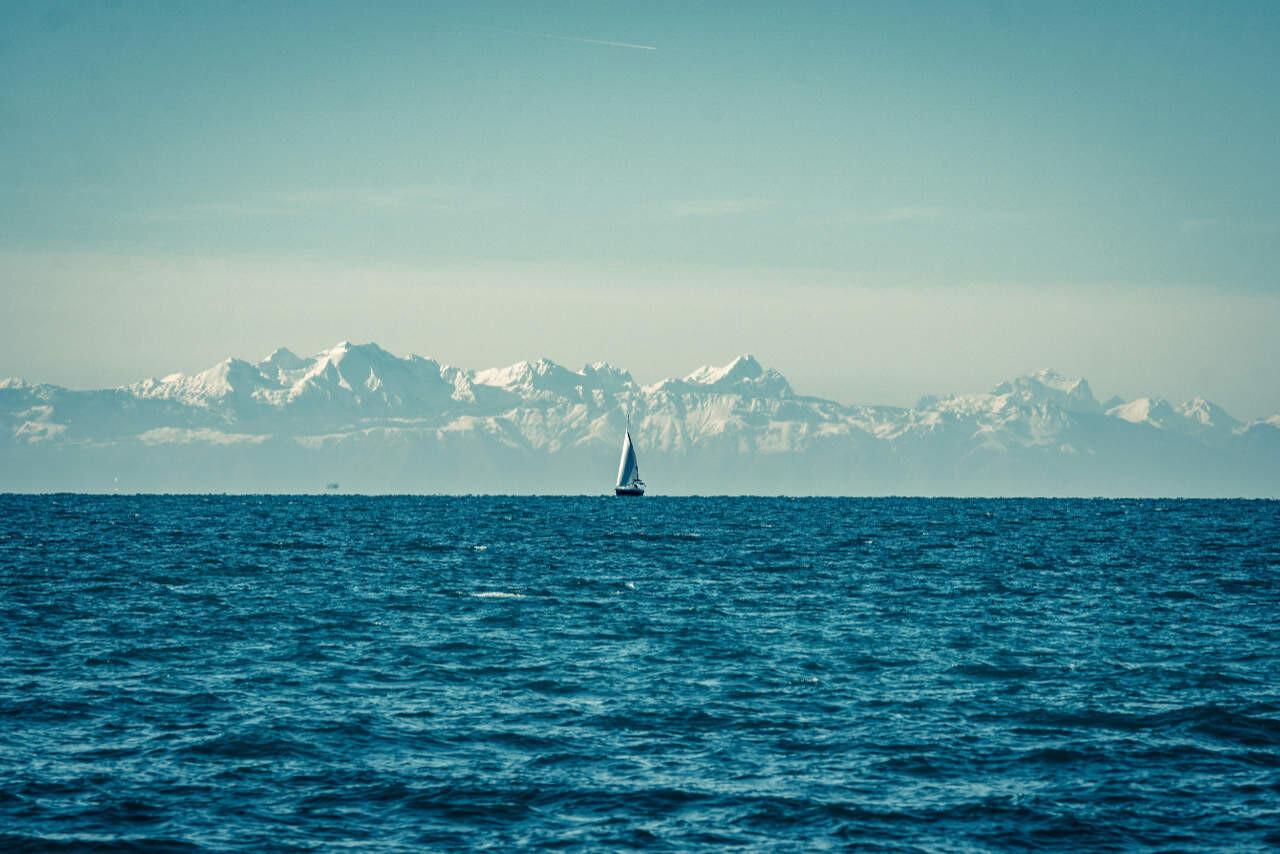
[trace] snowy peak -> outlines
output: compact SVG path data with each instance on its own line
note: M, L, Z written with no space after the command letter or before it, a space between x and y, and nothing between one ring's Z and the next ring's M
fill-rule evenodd
M430 411L431 407L452 399L460 390L454 378L435 361L418 356L398 357L372 342L358 345L345 341L317 355L300 376L288 378L292 381L286 400L314 405L328 403L346 408L361 407L371 410L371 414L390 414L398 412L411 415Z
M743 354L734 359L731 363L723 367L704 366L694 371L685 378L685 382L707 385L715 385L721 383L729 383L745 380L757 379L765 372L758 361L750 354Z
M257 366L237 358L229 358L207 370L193 375L173 374L159 380L151 379L127 386L126 390L141 398L168 399L191 405L205 407L235 399L247 399L263 388L275 385Z
M587 365L580 371L574 371L546 358L541 358L535 361L522 361L506 367L483 370L474 373L473 382L477 385L500 389L528 400L548 400L555 399L575 402L589 399L602 402L601 395L615 394L636 386L630 373L604 362L598 362Z
M265 374L277 374L281 372L287 372L300 370L306 367L309 363L285 347L279 347L261 361L257 363L257 367Z
M1180 415L1205 429L1226 430L1233 431L1243 426L1241 422L1229 414L1221 407L1201 397L1197 397L1180 405L1176 410Z
M724 367L704 366L687 375L683 380L664 380L652 388L658 390L692 392L712 390L723 393L735 393L755 397L780 397L795 396L785 377L774 369L765 369L751 354L742 354Z
M309 373L321 374L327 365L334 366L349 384L354 381L364 385L368 374L372 373L375 377L392 376L399 374L439 374L441 366L433 360L414 355L399 357L372 342L358 345L344 341L319 354L309 363L304 363L309 369Z
M614 366L607 362L599 361L587 365L581 370L582 375L596 385L608 391L616 391L635 386L634 379L629 371Z
M535 395L541 393L553 393L566 394L582 385L584 376L546 358L540 358L534 361L524 360L503 368L493 368L477 372L473 378L476 384L496 387L524 395Z
M227 423L241 422L248 417L264 417L273 410L283 410L306 419L350 423L353 417L400 415L416 418L440 410L441 404L467 392L434 361L417 356L399 358L373 343L357 345L344 341L306 360L282 346L256 365L232 357L192 377L180 373L135 384L125 389L140 398L170 400L220 413Z
M1243 423L1212 402L1199 397L1175 407L1162 397L1145 397L1107 409L1107 414L1131 423L1148 425L1161 430L1214 442L1225 440L1244 428Z
M348 341L343 341L318 356L319 361L339 365L350 360L356 360L364 364L389 364L407 361L385 350L375 343L353 344Z
M1071 412L1100 413L1103 409L1094 396L1086 380L1081 378L1068 378L1051 369L1044 369L1032 374L1019 377L999 384L991 394L998 396L1007 396L1020 403L1031 405L1047 403Z
M1107 410L1107 414L1128 422L1138 424L1146 424L1164 430L1180 417L1176 410L1164 399L1158 396L1139 398Z

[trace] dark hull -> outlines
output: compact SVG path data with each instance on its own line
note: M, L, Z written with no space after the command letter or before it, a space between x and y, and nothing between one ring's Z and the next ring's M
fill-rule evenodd
M623 487L615 487L615 495L620 496L642 496L644 492L643 488Z

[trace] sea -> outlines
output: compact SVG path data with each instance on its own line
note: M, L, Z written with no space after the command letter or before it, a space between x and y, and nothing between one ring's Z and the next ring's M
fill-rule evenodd
M1272 851L1280 849L1280 501L496 497L0 495L0 851L817 851Z

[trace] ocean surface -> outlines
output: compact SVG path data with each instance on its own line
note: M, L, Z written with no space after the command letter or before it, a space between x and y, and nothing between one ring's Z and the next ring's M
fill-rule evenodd
M1259 851L1280 849L1280 502L709 498L0 496L0 851L505 850L540 847L569 850L1135 851Z

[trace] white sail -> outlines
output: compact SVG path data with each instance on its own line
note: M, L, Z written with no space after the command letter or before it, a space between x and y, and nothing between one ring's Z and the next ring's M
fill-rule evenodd
M627 486L639 480L639 474L638 463L633 445L630 438L629 431L624 434L624 440L617 483L619 487Z

